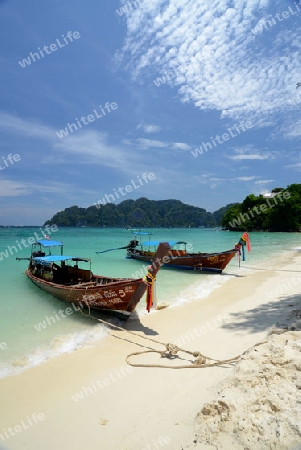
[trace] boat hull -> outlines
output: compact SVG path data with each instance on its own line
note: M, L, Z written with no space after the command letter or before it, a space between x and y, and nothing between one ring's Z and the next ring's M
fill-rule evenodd
M61 285L48 281L42 279L35 276L28 270L24 273L37 287L59 299L81 307L88 307L92 309L112 311L119 311L131 313L144 293L147 287L141 279L117 279L108 283L101 284L101 281L106 278L100 276L95 278L94 282L72 285L71 286ZM133 301L136 292L140 285L140 295L137 302ZM143 288L143 292L141 296L141 288Z
M205 272L217 273L221 273L237 253L236 249L230 249L232 250L218 253L202 253L188 254L184 256L169 256L169 260L164 265L164 267ZM128 258L146 262L151 262L154 256L154 253L137 250L128 251L127 256Z

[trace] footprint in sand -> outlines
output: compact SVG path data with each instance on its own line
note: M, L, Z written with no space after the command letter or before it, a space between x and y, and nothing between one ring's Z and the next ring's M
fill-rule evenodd
M108 422L108 420L106 419L100 418L99 423L102 427L103 426L107 424Z

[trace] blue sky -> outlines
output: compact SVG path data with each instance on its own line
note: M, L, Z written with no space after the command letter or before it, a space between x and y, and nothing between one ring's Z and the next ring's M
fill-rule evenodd
M1 86L0 109L0 225L41 225L56 212L73 205L85 207L119 191L121 197L114 203L143 196L155 200L172 198L213 211L229 203L242 201L249 193L259 194L294 183L300 183L301 87L296 90L296 84L301 81L301 5L292 0L169 0L106 1L52 0L0 0L0 76ZM147 182L141 176L151 173L155 175ZM138 187L124 191L125 186L134 184Z

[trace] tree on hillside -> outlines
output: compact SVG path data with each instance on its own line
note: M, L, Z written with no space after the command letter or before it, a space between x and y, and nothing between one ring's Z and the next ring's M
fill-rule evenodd
M301 184L289 185L285 191L283 188L273 188L272 193L277 194L269 199L260 195L256 196L253 194L248 195L242 203L231 207L224 215L222 219L222 225L231 230L239 231L243 230L252 231L260 230L275 231L299 231L301 228ZM283 196L284 190L290 197Z

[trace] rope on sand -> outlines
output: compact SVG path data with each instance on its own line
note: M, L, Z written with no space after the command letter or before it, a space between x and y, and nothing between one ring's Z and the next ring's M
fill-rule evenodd
M153 350L131 353L126 358L126 362L130 365L136 367L146 367L167 368L171 369L194 368L200 368L211 367L224 364L231 363L238 360L241 355L225 360L216 360L212 358L208 357L204 355L200 352L191 352L187 350L180 348L175 345L169 343L165 344L166 343L159 343L167 348L163 351ZM133 356L140 355L144 353L159 353L163 359L164 358L173 359L177 357L178 352L186 353L194 356L195 360L188 364L172 366L167 365L163 364L151 364L133 363L129 361L129 358Z
M172 369L193 368L205 368L232 363L238 360L243 355L239 355L225 360L217 360L207 356L197 351L191 351L183 349L172 343L164 343L152 338L138 334L138 333L128 330L91 315L89 306L89 314L85 314L80 306L77 310L84 316L89 317L117 330L122 331L165 347L162 351L153 349L131 353L126 356L126 363L134 367L141 367L164 368ZM148 364L136 363L129 361L131 357L148 353L156 353L160 354L161 358L166 358L170 360L174 360L179 357L178 352L188 354L194 357L194 360L188 364L171 366L166 364ZM109 332L110 335L116 337L121 338L115 335L111 332ZM140 345L135 342L131 342L136 345Z

